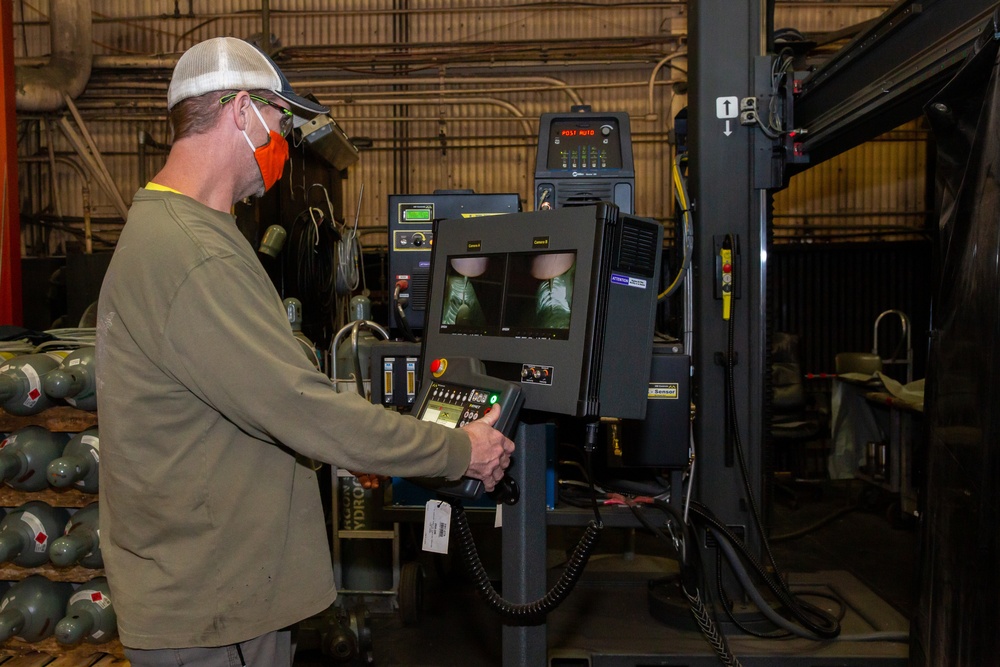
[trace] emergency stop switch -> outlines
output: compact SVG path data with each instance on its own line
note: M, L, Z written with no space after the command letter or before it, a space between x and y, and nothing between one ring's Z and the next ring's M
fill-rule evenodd
M732 255L731 243L730 243L728 236L720 252L721 258L721 274L723 310L723 320L729 320L731 315L731 307L733 287L733 278Z
M739 272L739 241L738 237L731 235L713 237L713 248L715 255L714 288L714 298L722 301L722 313L724 321L731 317L733 299L740 299L740 291L737 279Z

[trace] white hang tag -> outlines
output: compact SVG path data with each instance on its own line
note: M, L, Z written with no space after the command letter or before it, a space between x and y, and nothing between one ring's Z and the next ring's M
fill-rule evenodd
M502 511L503 503L499 501L496 506L494 528L502 528Z
M426 503L423 539L422 547L425 551L443 554L448 554L448 547L451 517L451 505L445 502L436 500L431 500Z

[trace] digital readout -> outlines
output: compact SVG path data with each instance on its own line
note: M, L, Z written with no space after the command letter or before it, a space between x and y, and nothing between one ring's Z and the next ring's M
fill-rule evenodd
M566 137L583 136L595 136L597 132L593 129L562 129L560 132L560 136Z

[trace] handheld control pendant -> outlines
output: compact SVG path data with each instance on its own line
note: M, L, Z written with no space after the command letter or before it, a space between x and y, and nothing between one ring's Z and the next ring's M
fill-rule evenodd
M499 409L501 414L494 428L510 438L518 421L518 414L525 400L518 385L485 375L480 361L467 357L432 359L429 366L430 376L417 396L415 416L419 419L437 423L452 428L459 428L482 417L491 409ZM455 482L438 479L421 478L413 481L444 495L467 499L478 499L484 492L483 483L478 479L464 478ZM498 502L512 504L517 501L519 491L514 480L505 475L493 493Z

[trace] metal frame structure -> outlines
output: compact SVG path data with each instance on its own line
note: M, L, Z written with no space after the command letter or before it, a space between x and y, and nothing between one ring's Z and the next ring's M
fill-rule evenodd
M807 130L803 146L814 165L919 116L925 102L953 76L970 53L990 18L1000 5L994 0L902 0L802 82L802 93L795 102L796 126Z
M740 112L747 97L765 101L774 91L768 48L768 0L690 0L689 5L689 194L697 232L692 267L695 341L691 350L694 378L696 465L696 493L724 522L742 532L753 551L763 549L755 531L750 494L760 502L762 491L767 378L767 249L772 190L781 187L795 159L782 159L780 139L770 138L759 126L740 123ZM958 67L981 34L989 13L997 7L995 0L903 0L823 67L811 75L794 103L795 127L807 130L803 147L813 165L919 115L926 99ZM544 592L544 576L531 566L544 554L546 518L539 494L531 494L504 514L503 538L505 594L516 603L533 599ZM504 626L503 665L543 665L546 646L544 626ZM719 250L725 237L735 239L733 322L723 319L718 284ZM525 477L524 489L540 483L542 433L526 429L519 432L518 447L524 454L513 473ZM794 663L797 657L785 656L767 664ZM746 485L741 470L741 457L746 466ZM879 659L900 660L898 654Z
M735 3L724 0L700 0L690 3L689 28L690 52L689 135L690 195L696 233L693 265L695 342L693 347L695 422L697 493L726 524L741 528L751 546L759 550L741 475L737 445L742 444L751 490L760 499L766 331L766 239L770 192L754 188L755 145L769 140L756 129L740 125L737 114L740 100L755 95L754 61L767 51L764 0ZM732 311L734 334L733 380L739 442L730 436L726 383L729 324L722 316L722 300L716 298L716 269L721 239L727 235L734 237L734 295Z

